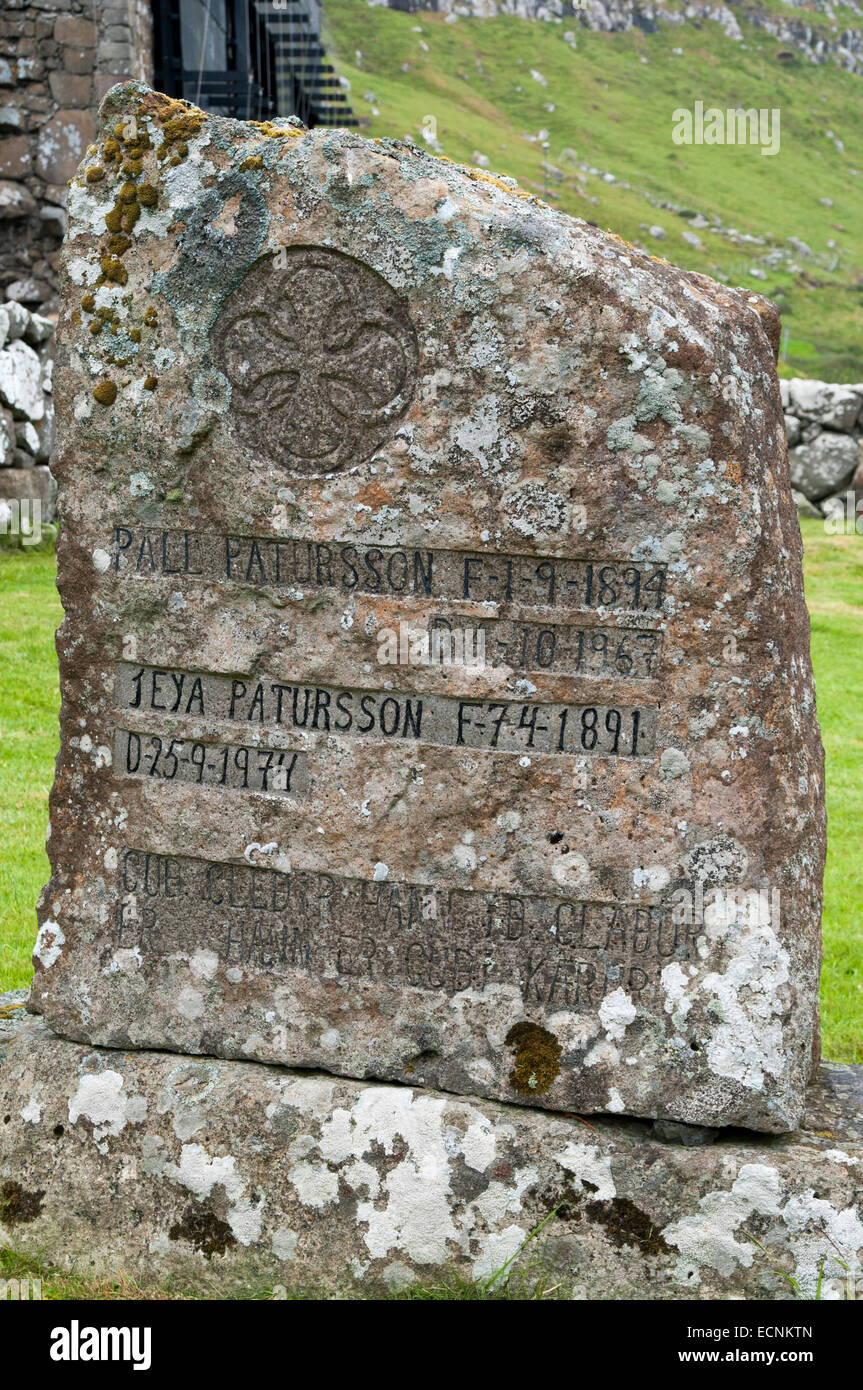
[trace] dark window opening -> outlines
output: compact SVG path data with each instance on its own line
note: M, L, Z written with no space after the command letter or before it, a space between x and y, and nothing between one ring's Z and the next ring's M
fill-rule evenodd
M307 126L353 126L357 124L344 89L332 64L328 62L321 36L322 9L319 0L152 0L154 25L154 66L156 87L171 96L182 97L207 110L246 120L270 120L297 115Z

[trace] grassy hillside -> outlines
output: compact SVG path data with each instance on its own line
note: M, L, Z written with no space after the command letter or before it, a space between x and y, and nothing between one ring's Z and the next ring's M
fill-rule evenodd
M485 156L492 171L507 173L566 212L598 223L680 265L765 293L781 304L789 335L782 372L863 382L863 77L796 58L777 60L782 44L749 26L739 11L744 43L726 38L718 24L661 26L656 34L593 34L570 23L533 23L509 17L448 23L434 12L411 14L366 5L365 0L326 0L329 50L341 74L349 80L355 113L369 121L365 135L421 138L423 120L434 116L441 153L470 165ZM779 108L782 147L775 157L763 156L757 147L676 145L671 140L673 110L700 101L707 107ZM649 200L669 202L723 226L699 228L700 249L684 240L690 220ZM807 244L810 254L788 245L789 236ZM654 239L645 228L660 225L666 239ZM575 32L575 49L563 36Z

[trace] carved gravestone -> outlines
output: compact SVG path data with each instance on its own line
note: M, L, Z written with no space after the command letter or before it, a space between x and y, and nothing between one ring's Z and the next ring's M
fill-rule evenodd
M433 158L408 144L214 119L131 84L108 94L100 137L71 188L59 352L62 726L31 1006L66 1036L124 1049L151 1047L316 1068L585 1113L603 1111L778 1131L797 1123L816 1039L824 784L794 512L771 342L776 316L766 301L678 270L523 194L512 181Z

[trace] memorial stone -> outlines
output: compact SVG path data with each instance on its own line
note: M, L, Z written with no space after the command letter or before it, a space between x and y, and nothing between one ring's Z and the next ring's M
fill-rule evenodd
M796 1126L815 1053L824 836L823 775L796 523L774 357L779 320L767 300L678 269L523 193L511 179L430 156L413 145L291 123L237 123L127 83L104 98L101 131L70 189L56 388L59 434L62 727L30 1007L63 1036L99 1046L207 1054L393 1081L580 1114L605 1112L779 1132Z

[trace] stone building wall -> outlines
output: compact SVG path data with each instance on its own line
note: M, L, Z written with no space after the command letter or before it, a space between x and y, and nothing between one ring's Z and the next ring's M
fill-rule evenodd
M66 185L96 132L96 110L105 91L122 78L152 79L150 5L145 0L4 0L0 12L0 301L10 298L49 315L54 307L56 264L63 230Z

